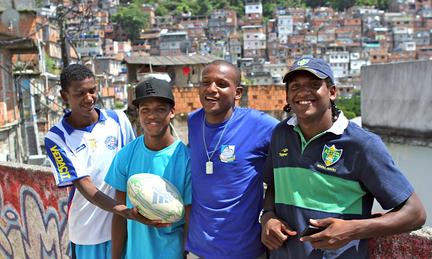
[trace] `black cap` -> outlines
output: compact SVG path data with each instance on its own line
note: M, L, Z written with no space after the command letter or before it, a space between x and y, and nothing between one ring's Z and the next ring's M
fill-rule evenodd
M135 98L132 102L134 106L139 106L140 102L147 98L153 97L162 99L168 102L172 105L175 106L174 98L171 85L167 81L154 78L148 78L138 84L135 89Z

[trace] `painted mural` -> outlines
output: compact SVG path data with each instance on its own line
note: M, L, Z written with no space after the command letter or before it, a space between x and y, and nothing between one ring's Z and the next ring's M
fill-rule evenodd
M69 258L68 253L68 239L66 215L67 209L67 199L66 190L57 188L50 173L41 171L26 170L22 168L6 167L0 165L0 258L30 258L57 258L55 259Z

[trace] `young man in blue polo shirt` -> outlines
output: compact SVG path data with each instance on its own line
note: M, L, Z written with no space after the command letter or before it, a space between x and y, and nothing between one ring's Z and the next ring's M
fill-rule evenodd
M257 258L264 254L264 248L260 241L260 225L258 221L259 214L262 208L263 196L263 178L262 171L267 155L271 133L278 121L262 112L246 108L236 107L236 101L240 99L242 91L240 84L240 72L238 68L227 62L218 60L211 63L204 68L202 75L202 81L199 89L200 101L203 107L189 115L188 122L192 172L192 205L189 231L187 243L187 250L196 255L207 259L220 258L226 259Z
M302 58L293 64L283 79L286 84L287 104L286 109L294 113L276 127L271 141L266 178L268 185L262 218L262 241L271 251L269 258L368 258L367 238L398 233L413 230L424 224L426 216L423 206L410 184L393 162L388 152L379 137L364 130L348 120L335 106L336 92L332 70L324 60L313 58ZM374 197L384 209L392 209L381 217L372 217L371 212ZM313 228L321 228L321 232L301 236L301 232L309 225Z
M108 170L111 161L119 150L126 144L135 138L131 125L124 113L115 111L96 108L96 104L98 88L94 75L86 66L79 64L72 64L64 69L60 75L61 95L65 103L69 105L71 111L66 113L60 122L51 128L45 137L45 146L47 154L50 159L52 170L56 183L60 187L71 187L68 208L68 220L69 238L71 242L71 251L72 258L98 259L111 258L111 228L112 212L124 217L137 219L142 222L144 218L138 214L136 210L132 210L114 200L114 189L104 182L104 177Z

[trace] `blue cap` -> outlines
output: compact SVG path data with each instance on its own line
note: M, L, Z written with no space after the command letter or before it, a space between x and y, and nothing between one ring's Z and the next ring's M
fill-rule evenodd
M324 60L316 58L311 58L307 57L309 58L303 58L297 59L289 69L289 70L285 75L283 79L283 83L287 83L290 75L292 75L293 72L298 71L307 71L313 74L317 77L321 79L323 79L330 78L333 83L335 82L333 72L331 68Z

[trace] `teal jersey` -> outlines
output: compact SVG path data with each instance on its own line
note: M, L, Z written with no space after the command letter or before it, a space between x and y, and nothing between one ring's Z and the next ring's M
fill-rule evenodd
M142 173L149 173L161 176L175 186L181 195L185 205L191 205L191 179L190 158L188 149L179 139L169 146L159 151L153 151L148 149L144 144L144 139L141 135L139 138L127 145L117 154L112 163L105 180L109 184L118 190L127 193L127 181L132 175ZM183 252L184 218L180 221L173 224L169 227L159 228L148 226L132 220L128 220L127 225L127 235L126 258L182 258ZM126 206L133 207L128 197Z

